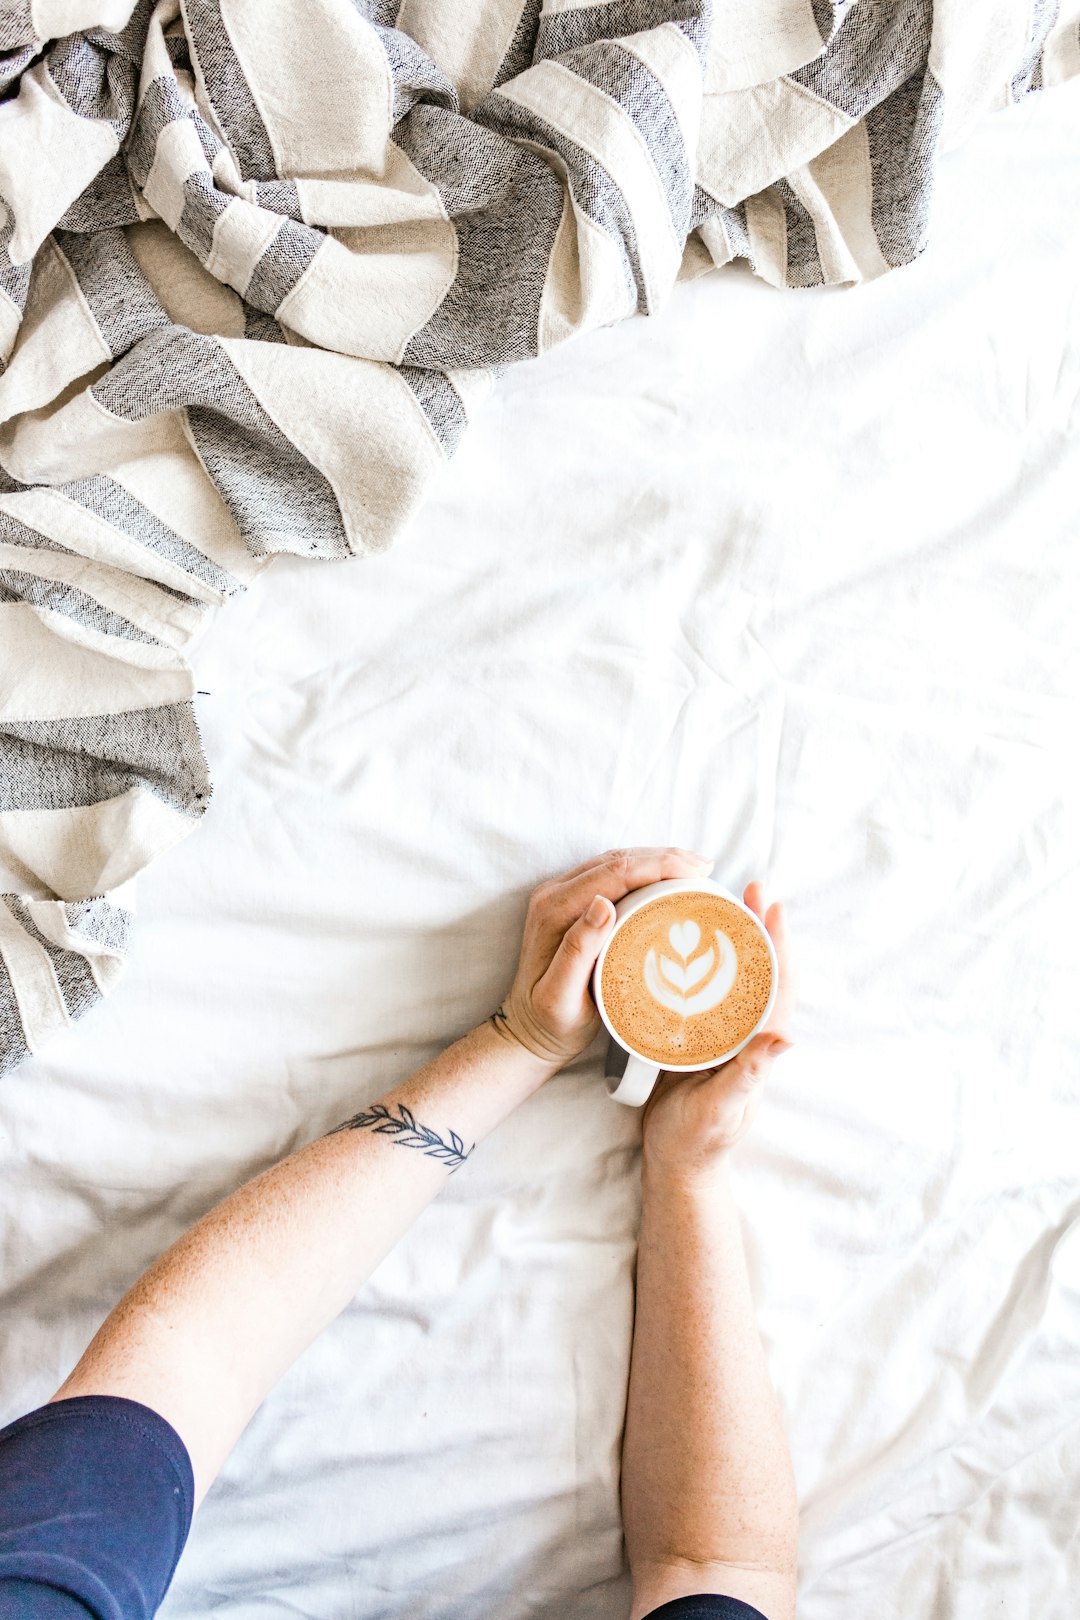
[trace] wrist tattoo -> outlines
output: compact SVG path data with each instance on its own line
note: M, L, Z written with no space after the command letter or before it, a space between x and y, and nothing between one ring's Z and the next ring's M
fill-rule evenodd
M446 1142L432 1129L418 1122L410 1110L402 1103L397 1104L397 1119L382 1103L376 1103L337 1126L326 1135L333 1135L347 1130L368 1129L394 1138L394 1145L417 1149L427 1156L449 1165L451 1174L464 1163L474 1150L475 1144L466 1151L461 1138L452 1129L449 1133L450 1142Z
M502 1003L491 1016L489 1020L497 1030L501 1026L508 1028L508 1017L504 1005Z

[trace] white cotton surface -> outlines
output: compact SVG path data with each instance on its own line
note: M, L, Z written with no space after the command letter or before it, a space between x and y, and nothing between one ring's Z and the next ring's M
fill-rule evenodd
M730 268L677 288L664 314L589 336L505 376L409 534L386 556L342 565L276 561L217 620L197 651L198 713L216 789L202 828L141 879L134 960L120 989L47 1052L6 1077L0 1094L0 1422L48 1398L126 1285L184 1226L244 1178L368 1102L490 1011L508 987L529 887L612 844L671 842L709 850L730 888L760 876L788 905L799 970L795 1038L735 1165L762 1331L789 1426L803 1509L800 1620L979 1620L996 1613L1072 1620L1080 1564L1073 1528L1080 1481L1080 1211L1078 682L1080 392L1080 86L1068 85L990 118L941 166L926 256L859 291L780 293ZM244 1620L624 1620L630 1603L618 1511L618 1461L632 1318L640 1116L606 1100L599 1045L496 1131L258 1413L198 1516L163 1617Z

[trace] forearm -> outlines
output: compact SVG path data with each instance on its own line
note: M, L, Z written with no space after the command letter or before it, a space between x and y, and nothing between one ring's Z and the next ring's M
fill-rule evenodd
M154 1408L177 1429L191 1454L199 1500L256 1408L287 1367L348 1302L461 1161L453 1137L467 1153L554 1072L484 1024L379 1100L394 1120L401 1121L400 1104L446 1147L408 1147L367 1112L368 1122L323 1136L238 1189L172 1245L118 1304L54 1399L89 1393L124 1395Z
M636 1314L623 1460L622 1495L626 1542L637 1595L647 1601L656 1571L678 1563L687 1565L686 1591L721 1590L725 1568L761 1573L761 1579L733 1594L764 1607L770 1620L785 1620L792 1614L798 1517L792 1468L780 1413L763 1354L746 1268L738 1214L725 1168L706 1190L652 1179L645 1165L637 1279Z

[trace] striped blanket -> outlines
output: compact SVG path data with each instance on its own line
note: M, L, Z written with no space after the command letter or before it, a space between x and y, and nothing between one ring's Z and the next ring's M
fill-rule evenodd
M923 249L936 156L985 112L1080 72L1080 9L1075 0L731 0L470 0L0 0L0 892L0 1069L19 1062L101 997L125 961L137 873L196 827L211 794L185 651L210 615L279 552L336 560L381 550L400 530L501 368L601 325L661 308L676 282L740 259L777 288L859 283L909 262Z

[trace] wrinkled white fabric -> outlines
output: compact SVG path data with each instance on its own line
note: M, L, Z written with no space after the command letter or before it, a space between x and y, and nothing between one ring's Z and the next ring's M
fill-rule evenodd
M800 1620L983 1620L992 1613L1072 1620L1080 1569L1074 1532L1080 1473L1077 916L1080 911L1076 496L1080 459L1080 173L1075 144L1080 91L1070 86L984 122L940 170L931 255L856 293L783 296L739 272L683 287L662 319L605 331L508 375L409 533L391 554L330 572L289 558L267 567L195 652L199 724L220 785L198 837L148 872L140 888L140 947L124 986L0 1089L0 1422L49 1397L117 1296L174 1235L239 1180L355 1110L490 1010L508 985L528 887L605 845L662 840L708 848L732 887L759 875L788 902L798 953L797 1047L782 1060L736 1169L763 1334L790 1430L803 1510ZM607 1102L595 1051L497 1130L259 1412L197 1517L163 1620L329 1620L625 1620L629 1602L617 1507L618 1454L631 1326L639 1116ZM1023 201L1025 228L981 249L1006 197Z

